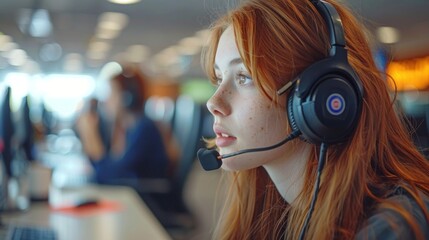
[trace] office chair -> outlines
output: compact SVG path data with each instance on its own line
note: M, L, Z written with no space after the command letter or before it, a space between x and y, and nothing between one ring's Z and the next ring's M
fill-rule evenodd
M170 160L167 174L171 174L174 169L178 159L178 150L177 143L173 135L173 121L175 106L175 102L173 98L165 96L152 96L147 99L144 109L144 114L155 122L160 131L164 141L168 156Z
M25 178L25 170L27 166L27 162L22 159L19 150L17 142L15 140L17 133L15 119L13 118L10 106L11 96L11 88L7 86L1 106L1 124L0 122L1 136L3 139L3 149L2 153L3 161L3 165L5 169L5 179L1 187L6 196L7 202L5 208L12 210L23 210L27 209L29 205L28 192L27 188L25 186L26 182L21 180Z
M152 96L147 99L144 109L145 115L154 121L171 128L172 128L173 122L174 111L175 107L175 103L173 99L169 97L153 96Z
M30 115L29 96L26 96L23 100L22 105L20 110L21 114L21 118L22 134L20 143L20 147L21 147L24 153L27 160L32 161L35 159L34 152L34 133L33 124Z
M0 165L1 163L0 170L1 168L0 175L0 212L5 209L9 209L9 197L8 184L9 180L12 175L11 166L12 157L12 153L11 140L13 133L12 129L8 127L10 127L12 119L11 120L10 101L10 89L9 87L4 90L0 95L2 97L0 100L0 146Z
M147 189L148 184L143 183L140 187L140 192L142 197L154 214L165 228L171 232L178 231L188 231L193 229L196 225L193 214L188 208L184 200L184 192L187 180L195 160L197 150L200 146L203 112L203 107L188 96L180 96L176 101L172 129L174 135L180 148L180 157L171 177L168 180L168 184L163 184L169 187L162 187L162 183L157 185L165 191L151 191Z
M51 111L47 109L44 103L41 104L42 118L43 132L45 136L54 133L54 129L56 122L55 116L54 115Z
M184 198L184 194L187 180L194 164L197 150L203 146L202 136L213 136L212 131L212 119L210 114L205 106L196 102L189 96L183 95L178 97L175 103L171 129L180 149L180 155L176 165L170 175L165 178L157 179L116 179L108 184L129 186L136 190L145 203L151 210L160 222L175 239L180 239L190 233L198 226L194 215L188 207Z
M3 154L4 145L3 140L1 137L1 132L0 134L0 213L6 208L7 204L7 188L5 182L6 184L7 179L4 167L3 158L2 156ZM0 215L0 228L2 226L1 217ZM1 106L1 101L0 103L0 108ZM1 118L0 121L1 123Z

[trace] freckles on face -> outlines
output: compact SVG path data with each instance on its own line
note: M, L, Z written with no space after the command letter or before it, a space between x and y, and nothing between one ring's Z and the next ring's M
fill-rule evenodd
M207 104L210 111L213 115L215 119L214 129L218 129L216 140L220 154L227 154L250 148L257 148L270 146L279 142L286 137L287 129L286 115L284 106L280 106L275 104L260 91L242 60L237 46L232 28L228 28L222 35L219 42L215 58L215 65L214 67L218 84L218 88L214 95L210 98ZM284 154L282 148L277 148L271 151L245 154L223 159L223 163L222 168L230 170L241 170L253 168L263 165L270 161L280 158Z
M239 123L240 127L240 135L242 137L239 142L246 146L255 147L270 145L282 138L287 130L286 127L286 114L283 107L275 104L258 90L249 95L241 95L232 106L232 110L236 123Z
M250 127L253 131L252 137L257 138L257 137L262 138L267 135L269 136L266 138L275 137L274 133L283 132L282 129L277 129L276 126L279 121L281 114L276 114L276 108L270 102L264 103L266 101L262 100L254 104L253 104L249 111L248 123ZM271 128L274 130L270 133Z
M273 145L284 139L287 135L287 117L284 108L273 104L264 96L259 95L248 99L242 99L246 104L236 108L234 113L236 117L232 126L236 126L232 133L238 137L237 146L233 149L228 149L221 154L252 148L259 148ZM284 147L288 145L284 145L280 148L277 148L269 151L250 153L223 160L224 164L223 168L227 170L241 170L253 168L267 164L270 162L283 157L285 152Z

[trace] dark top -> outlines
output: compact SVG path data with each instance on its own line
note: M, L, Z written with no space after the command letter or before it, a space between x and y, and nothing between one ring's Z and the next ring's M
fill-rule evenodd
M356 239L362 240L365 239L381 239L385 240L402 239L406 240L411 239L416 239L411 227L403 217L395 211L388 209L380 209L368 218L367 223L356 235ZM426 219L423 211L407 191L402 188L398 187L389 198L391 200L398 203L408 211L409 211L416 220L423 235L425 240L429 240L429 223ZM429 197L424 195L424 199L427 212L429 209Z
M95 171L95 181L99 183L113 183L117 180L122 179L151 178L166 177L168 164L169 162L163 140L159 130L153 121L148 118L143 116L138 122L134 128L127 130L126 137L126 145L124 153L122 156L116 157L106 153L103 158L98 161L91 161Z

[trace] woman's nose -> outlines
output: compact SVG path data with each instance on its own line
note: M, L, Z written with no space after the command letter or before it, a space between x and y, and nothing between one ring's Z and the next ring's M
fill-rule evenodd
M213 116L226 116L230 114L231 110L230 103L229 105L228 98L229 100L228 95L228 90L224 88L220 87L219 87L215 93L213 95L207 102L207 107Z

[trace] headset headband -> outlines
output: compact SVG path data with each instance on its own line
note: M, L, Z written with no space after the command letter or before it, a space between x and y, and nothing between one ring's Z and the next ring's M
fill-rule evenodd
M325 1L322 0L318 1L311 1L317 9L320 14L321 14L327 25L327 28L329 32L330 43L331 47L330 56L334 56L337 52L336 47L344 48L346 44L345 43L345 39L343 30L343 26L339 15L335 8L329 3Z

